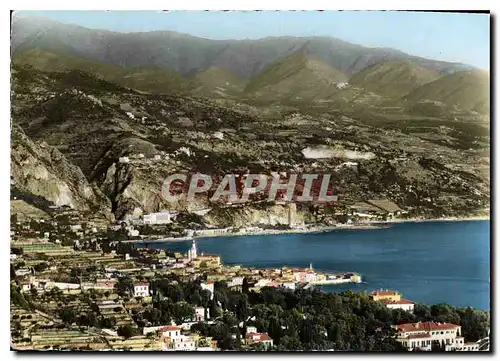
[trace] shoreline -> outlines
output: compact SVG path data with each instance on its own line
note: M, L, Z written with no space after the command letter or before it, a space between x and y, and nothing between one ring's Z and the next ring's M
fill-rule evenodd
M229 232L227 233L200 235L193 236L192 239L196 239L220 237L256 236L291 234L296 234L323 233L332 232L338 230L374 230L391 228L391 224L409 223L442 222L484 221L490 221L490 217L484 216L476 216L474 217L459 218L455 217L428 219L413 218L407 219L395 219L387 221L370 221L349 225L344 224L335 226L318 226L305 229L269 229L256 232L238 233ZM164 243L181 242L186 240L185 237L179 237L179 239L171 238L163 240L138 240L133 243Z
M331 232L337 230L373 230L390 228L390 224L409 223L440 222L451 222L474 221L481 221L490 220L490 218L485 216L477 216L479 217L456 218L456 217L429 219L421 219L415 218L411 219L395 219L388 221L372 221L350 225L346 225L344 224L336 226L318 226L306 229L263 230L258 232L238 233L228 233L208 235L201 235L193 236L194 239L221 237L251 236L264 235L289 234L297 234L320 233Z

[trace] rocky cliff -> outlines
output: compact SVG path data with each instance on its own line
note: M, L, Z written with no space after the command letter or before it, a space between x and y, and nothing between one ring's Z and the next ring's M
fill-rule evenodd
M11 161L11 186L15 188L21 193L29 194L43 198L57 206L66 205L78 210L90 210L110 216L111 205L107 197L94 185L89 183L80 169L68 161L61 152L44 142L35 142L30 139L19 126L15 125L12 128Z

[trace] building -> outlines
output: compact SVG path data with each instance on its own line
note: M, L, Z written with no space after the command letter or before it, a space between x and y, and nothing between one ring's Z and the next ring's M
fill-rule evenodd
M202 322L210 318L209 311L209 309L205 309L204 307L200 306L194 308L195 314L195 321L200 322ZM206 312L206 316L205 318L205 314Z
M170 325L169 326L165 326L158 329L157 331L160 332L162 337L165 337L171 339L169 340L174 340L180 337L181 335L181 331L182 327L178 326Z
M198 256L197 253L197 249L196 242L193 238L192 245L192 246L190 250L188 250L188 257L189 261L195 260Z
M374 301L378 301L384 303L387 308L394 309L400 309L404 310L408 312L413 312L415 306L413 302L402 298L399 292L395 291L385 290L378 291L374 291L369 295Z
M134 297L145 297L149 296L149 283L145 282L141 282L139 283L134 283Z
M256 343L260 343L264 345L266 349L273 346L273 339L266 333L259 333L247 332L245 336L245 341L247 345L255 344Z
M146 224L167 224L171 222L170 213L171 212L159 212L157 213L152 213L143 215L143 223Z
M465 343L461 350L459 351L479 351L479 343L475 342L471 342L469 343Z
M203 290L206 290L210 291L211 294L210 299L213 300L214 294L214 282L210 280L206 281L208 282L202 282L200 285Z
M181 335L176 338L172 340L166 339L164 344L162 348L163 351L196 351L196 342L194 338L191 336Z
M461 335L461 326L449 323L431 322L426 322L410 323L393 326L397 332L397 341L399 342L409 350L419 349L425 351L430 351L434 343L436 342L447 351L460 350L464 347L464 339Z
M194 261L194 266L198 268L203 267L212 268L216 268L220 267L221 263L221 260L219 255L211 254L203 254L203 252L200 256L199 254Z
M393 301L397 301L401 300L401 296L398 291L386 290L376 290L378 291L374 291L370 294L370 298L371 298L375 301L379 301L383 299Z

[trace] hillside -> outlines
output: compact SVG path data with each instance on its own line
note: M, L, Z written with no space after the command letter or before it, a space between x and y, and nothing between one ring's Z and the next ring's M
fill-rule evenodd
M459 70L471 69L469 65L437 61L409 55L395 49L377 48L370 48L327 37L310 37L306 38L288 37L271 37L255 40L210 40L168 31L158 31L139 33L119 33L101 30L95 30L73 25L65 24L41 18L22 18L14 17L12 25L12 54L20 53L27 50L38 49L54 53L65 54L122 67L157 68L167 68L175 71L182 75L188 75L208 69L213 66L229 72L241 78L249 78L261 72L272 63L303 49L309 57L320 60L343 73L351 75L369 66L388 60L409 60L422 67L445 74Z
M465 71L454 73L440 78L430 83L423 85L409 93L405 98L414 106L427 101L438 102L450 108L473 111L486 115L490 113L490 76L488 72L482 71Z
M321 112L311 116L302 112L249 106L228 101L222 103L201 98L137 93L78 71L51 73L15 66L12 75L12 121L26 133L15 131L13 135L13 168L15 185L33 198L32 194L52 202L70 197L74 204L91 205L93 197L103 194L113 213L118 218L127 217L137 206L147 213L163 209L181 210L208 206L208 195L200 196L192 203L179 202L169 203L161 195L161 184L167 175L180 172L212 174L215 178L245 167L251 172L294 171L301 169L310 173L331 173L344 205L363 199L388 198L417 215L435 216L448 215L468 215L489 206L489 132L483 125L469 120L454 121L416 117L398 113L392 119L388 113L360 112L353 113ZM235 220L220 215L230 213L222 208L209 215L215 226L223 226L230 222L237 224L256 224L268 222L275 208L258 205L246 205L244 212L234 213ZM356 169L341 166L345 162L354 160L357 164ZM326 154L326 158L305 157L305 153ZM314 217L305 206L303 217ZM100 188L89 194L89 186ZM129 157L129 162L119 161L124 156ZM30 167L22 162L29 160Z
M347 76L341 72L318 60L310 58L303 52L298 52L276 62L267 67L264 71L253 78L251 80L245 88L245 93L254 95L269 100L274 98L281 99L285 98L292 99L310 100L317 99L327 99L330 95L338 90L337 85L347 81Z
M92 73L103 79L123 86L142 91L163 93L172 92L185 92L193 88L194 84L173 71L165 68L124 68L70 55L58 53L54 53L37 49L34 49L15 53L12 59L13 64L24 66L31 66L36 69L44 71L55 72L64 72L70 70L80 70Z
M194 82L196 82L197 86L196 88L192 90L192 93L202 95L210 95L215 94L224 97L234 95L239 95L243 90L247 81L240 78L229 72L213 66L212 67L197 73L192 77Z
M433 81L440 77L439 73L414 64L406 60L392 60L379 63L366 68L352 76L349 80L349 84L380 95L391 97L399 98L422 85Z
M58 206L66 205L81 210L91 210L105 215L109 214L110 208L109 201L98 188L90 184L79 168L69 162L63 154L56 149L43 142L35 143L29 138L19 126L14 125L12 129L11 162L11 185L19 201L23 201L28 204L39 206L36 201L37 197Z

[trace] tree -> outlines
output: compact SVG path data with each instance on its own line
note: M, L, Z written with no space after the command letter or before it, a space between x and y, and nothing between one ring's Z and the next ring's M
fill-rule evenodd
M123 337L126 339L131 338L136 332L136 330L129 325L126 325L118 327L117 333L118 335Z
M115 285L118 294L122 296L126 295L131 293L133 289L133 282L131 278L129 277L121 277Z

